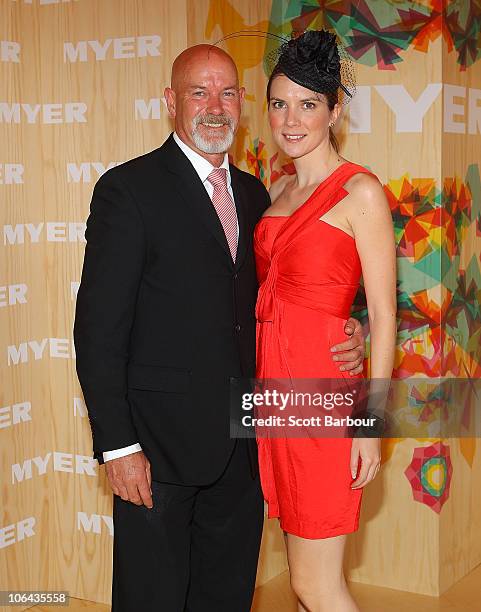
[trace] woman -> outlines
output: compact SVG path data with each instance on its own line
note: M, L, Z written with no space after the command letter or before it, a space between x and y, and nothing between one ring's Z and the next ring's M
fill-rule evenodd
M367 300L371 338L371 378L388 380L392 374L396 329L395 246L390 210L381 185L376 176L363 167L340 156L331 129L340 114L339 87L349 94L342 80L340 61L335 34L310 31L284 45L267 87L269 121L275 143L294 161L296 175L281 177L271 188L272 204L255 229L255 251L260 287L256 311L258 323L257 356L257 379L337 378L341 375L329 352L329 346L345 339L344 328L362 273ZM358 529L362 488L376 476L380 463L380 438L258 438L262 485L270 517L278 517L285 532L292 587L299 598L299 610L341 612L358 610L346 586L342 566L346 534Z

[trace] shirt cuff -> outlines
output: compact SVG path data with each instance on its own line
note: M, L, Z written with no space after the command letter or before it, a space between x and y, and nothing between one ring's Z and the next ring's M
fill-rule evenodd
M129 446L117 449L111 451L107 451L102 453L104 462L105 462L131 454L136 452L143 451L139 443L136 443Z

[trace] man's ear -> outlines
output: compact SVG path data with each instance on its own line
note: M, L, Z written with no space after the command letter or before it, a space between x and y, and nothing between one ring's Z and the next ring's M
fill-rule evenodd
M245 87L240 87L239 90L239 96L241 105L242 105L245 99Z
M167 109L171 118L175 118L176 114L176 95L173 89L166 87L164 91L164 95L166 102Z

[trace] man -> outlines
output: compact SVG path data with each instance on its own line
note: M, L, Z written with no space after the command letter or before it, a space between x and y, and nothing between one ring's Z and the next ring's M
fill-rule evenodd
M175 123L175 131L160 148L106 172L95 186L86 233L87 243L74 327L78 374L88 408L95 456L104 463L114 496L114 553L112 603L113 612L244 612L249 611L254 587L263 515L254 441L229 438L229 378L255 376L255 305L257 289L252 243L253 228L270 202L265 188L257 179L228 164L227 154L237 127L244 95L233 60L223 50L203 44L184 51L173 63L171 87L164 90L169 112ZM359 325L355 333L342 347L346 368L360 369L363 341Z

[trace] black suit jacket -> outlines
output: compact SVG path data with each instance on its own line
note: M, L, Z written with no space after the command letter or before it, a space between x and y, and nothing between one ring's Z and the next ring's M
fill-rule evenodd
M255 177L230 166L232 184L239 222L239 243L235 266L232 261L223 229L207 193L191 163L176 144L171 135L159 149L111 169L102 176L95 186L86 231L87 244L77 301L74 331L77 371L86 402L93 435L94 455L102 462L101 452L140 442L151 463L153 479L180 484L207 484L215 480L225 468L234 444L229 434L229 377L255 376L255 307L257 284L252 243L253 228L270 202L267 190Z

